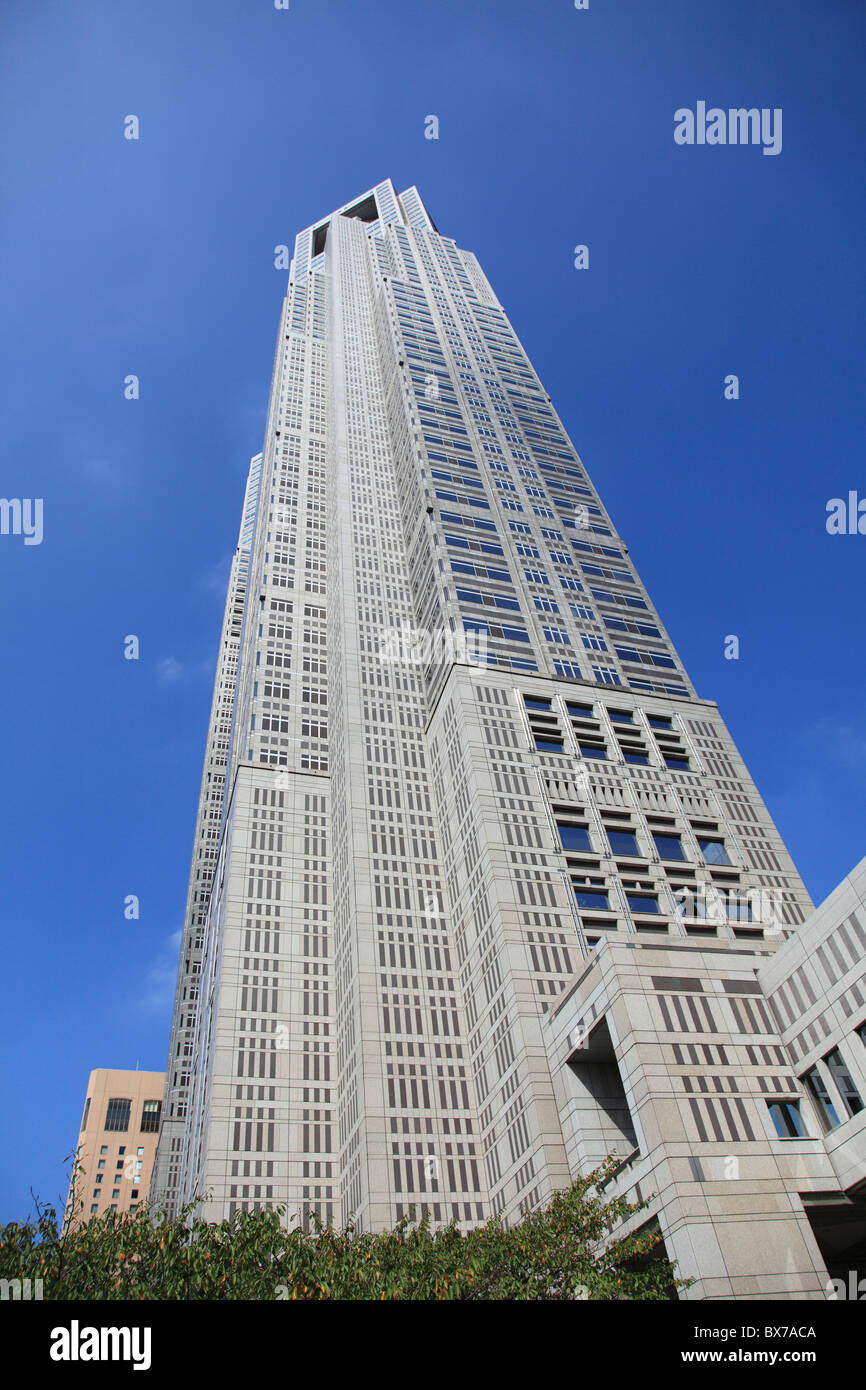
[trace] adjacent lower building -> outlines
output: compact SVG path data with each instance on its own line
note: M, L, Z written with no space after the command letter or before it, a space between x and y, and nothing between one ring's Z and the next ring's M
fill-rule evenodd
M764 977L812 920L813 903L714 702L698 695L619 534L477 259L437 229L415 187L400 193L388 179L298 233L281 315L264 444L252 462L223 626L182 944L153 1201L169 1212L200 1196L210 1217L284 1202L291 1213L375 1231L424 1206L435 1221L518 1220L614 1146L624 1154L619 1181L656 1193L650 1213L697 1297L820 1296L829 1275L803 1193L856 1202L828 1136L776 1134L795 1098L810 1107ZM758 1218L767 1240L740 1244ZM818 1075L838 1084L822 1053Z
M109 1212L135 1212L148 1196L159 1133L165 1077L165 1072L96 1069L90 1073L65 1215L66 1223L72 1226Z
M866 1268L866 859L788 941L774 952L742 951L714 942L604 942L548 1014L545 1033L571 1179L588 1173L610 1152L621 1159L608 1191L652 1202L631 1224L654 1220L680 1273L696 1280L684 1297L753 1299L849 1297Z

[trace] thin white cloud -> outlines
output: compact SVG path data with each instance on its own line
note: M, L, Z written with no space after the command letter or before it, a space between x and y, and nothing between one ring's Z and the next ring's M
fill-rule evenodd
M195 584L197 588L224 601L227 593L232 558L233 554L229 553L196 575Z
M184 673L184 668L182 664L173 657L168 657L163 659L158 663L157 670L159 681L165 684L174 683L181 679Z
M178 930L166 939L157 955L145 972L142 991L136 1001L137 1006L143 1011L151 1013L164 1013L171 1008L175 993L179 954L183 931Z
M824 761L851 770L861 769L866 760L866 728L853 720L838 719L831 716L824 716L802 730L801 739L810 748L819 749Z

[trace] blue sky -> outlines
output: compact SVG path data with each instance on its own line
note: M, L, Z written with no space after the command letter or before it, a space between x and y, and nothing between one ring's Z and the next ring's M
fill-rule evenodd
M274 268L274 246L384 178L418 186L440 230L478 255L617 524L701 695L716 700L816 903L863 857L865 751L863 594L866 536L828 536L826 501L866 487L862 445L864 324L862 152L866 10L852 0L732 0L724 6L595 0L581 13L570 0L292 1L286 12L263 0L157 0L126 6L111 0L4 0L0 133L6 164L0 242L5 288L1 495L45 500L42 544L0 535L2 780L0 843L5 972L1 1051L7 1138L0 1167L0 1221L61 1197L91 1067L163 1068L200 772L228 562L235 542L248 458L260 449L284 274ZM675 145L673 111L697 104L783 109L783 150ZM123 638L139 636L141 660L123 660ZM141 400L124 400L126 374L140 376ZM740 376L740 400L723 399L726 374ZM740 636L740 660L724 660L725 635ZM140 896L140 921L124 920L124 898ZM126 115L140 117L140 140L122 138ZM589 246L589 270L574 270L574 245ZM440 139L424 139L426 115L439 116Z

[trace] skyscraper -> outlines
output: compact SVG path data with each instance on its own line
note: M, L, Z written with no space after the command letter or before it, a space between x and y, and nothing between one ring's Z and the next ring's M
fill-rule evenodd
M435 1220L515 1219L573 1180L575 1169L615 1147L641 1149L621 1088L616 1026L597 1012L568 1043L569 1073L597 1101L594 1142L574 1148L574 1107L558 1077L562 1010L596 962L630 961L642 982L700 960L721 996L728 975L746 980L813 910L809 896L715 705L697 694L619 536L477 259L436 229L415 187L399 194L388 180L298 234L278 335L263 453L253 460L221 639L170 1046L153 1200L169 1210L207 1191L209 1216L284 1201L290 1210L376 1230L425 1205ZM805 1289L823 1269L805 1233ZM673 1074L673 1054L658 1051L656 1071ZM751 1138L771 1153L773 1129ZM784 1058L755 1064L786 1075Z

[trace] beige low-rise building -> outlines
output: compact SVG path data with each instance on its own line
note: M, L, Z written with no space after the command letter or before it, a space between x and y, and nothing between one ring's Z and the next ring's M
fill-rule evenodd
M66 1219L69 1224L76 1224L110 1212L134 1212L147 1199L159 1133L165 1072L97 1069L90 1073L76 1153L75 1166L66 1209Z

